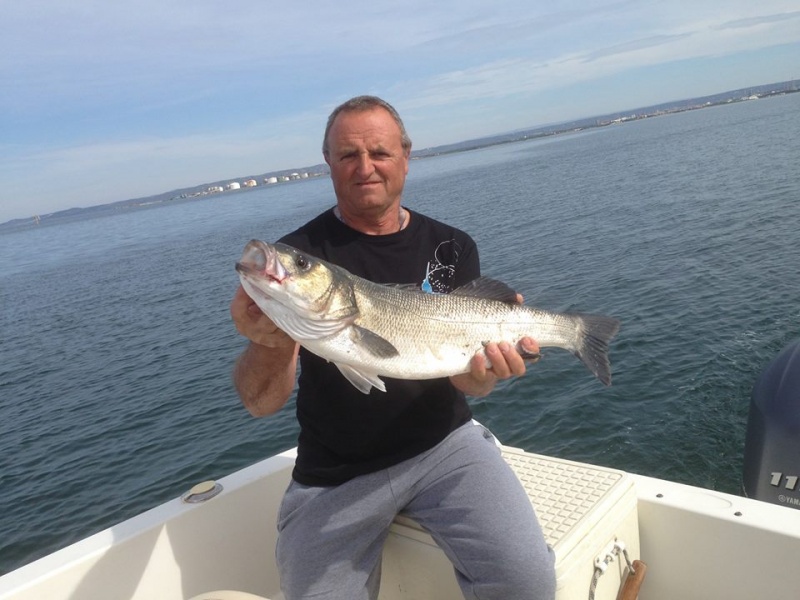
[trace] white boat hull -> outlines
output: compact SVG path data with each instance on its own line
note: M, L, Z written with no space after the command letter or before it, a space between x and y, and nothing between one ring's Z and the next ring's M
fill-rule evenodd
M294 462L294 451L285 452L219 480L224 492L200 505L173 500L41 559L0 578L0 600L184 600L212 590L237 589L274 600L282 598L274 558L276 514ZM639 597L645 600L744 600L799 597L800 571L795 565L800 547L800 511L739 497L655 479L623 473L556 541L558 600L588 598L587 578L591 580L594 560L611 537L639 537L625 541L630 553L648 564L647 575ZM417 598L461 598L449 563L427 534L402 517L395 523L385 550L381 600ZM566 466L564 481L573 495L582 487L571 469L617 473L621 472L506 450L507 458L536 461ZM625 576L625 563L620 557L600 579L597 598L615 598L620 579ZM540 519L551 540L553 521L540 510Z

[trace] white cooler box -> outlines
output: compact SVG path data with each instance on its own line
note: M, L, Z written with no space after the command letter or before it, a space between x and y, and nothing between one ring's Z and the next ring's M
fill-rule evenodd
M556 553L557 600L583 600L588 598L597 560L604 562L610 553L613 557L596 585L595 600L615 600L627 571L627 563L622 553L618 551L620 544L624 546L631 561L640 557L636 495L632 478L621 471L537 455L503 446L503 455L523 484L535 508L546 538ZM393 525L385 547L380 600L458 600L463 598L454 577L452 566L430 536L410 519L399 517Z

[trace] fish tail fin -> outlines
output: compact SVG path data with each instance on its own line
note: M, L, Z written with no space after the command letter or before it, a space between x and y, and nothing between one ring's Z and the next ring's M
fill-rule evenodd
M611 368L608 353L608 347L609 343L619 330L620 322L615 318L599 315L578 315L581 325L581 335L578 348L573 352L601 382L607 386L611 386Z

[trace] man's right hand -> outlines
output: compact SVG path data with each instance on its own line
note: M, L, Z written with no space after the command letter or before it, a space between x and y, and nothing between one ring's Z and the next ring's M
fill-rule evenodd
M232 374L234 386L243 404L253 416L259 417L272 414L284 406L294 387L299 346L257 307L254 301L247 294L240 285L231 302L230 313L238 332L252 341L237 359Z
M237 330L240 334L257 344L270 348L287 348L292 346L296 343L284 332L277 327L274 322L265 315L240 285L237 289L230 306L230 314Z

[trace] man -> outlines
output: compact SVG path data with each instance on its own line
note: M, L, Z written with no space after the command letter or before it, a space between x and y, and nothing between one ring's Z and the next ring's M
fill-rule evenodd
M346 600L378 598L381 550L392 521L399 512L411 517L428 530L453 563L464 597L486 599L553 599L555 587L552 551L548 548L524 490L485 431L473 423L465 395L482 396L491 392L497 380L524 374L526 365L518 350L507 344L489 343L484 350L492 365L488 370L484 356L473 357L470 373L436 380L412 381L385 379L387 392L360 393L332 365L301 348L262 314L240 287L231 303L231 314L239 332L251 340L234 367L234 383L243 403L254 416L270 415L284 406L293 389L299 355L301 370L297 398L297 415L301 428L295 469L279 513L277 559L286 600L305 598ZM412 144L395 109L378 97L356 97L335 109L329 118L322 147L337 198L336 206L283 238L283 242L341 266L358 275L380 283L415 283L430 291L450 291L480 276L479 259L474 241L463 232L401 206ZM539 350L534 340L524 339L521 349L532 354Z

